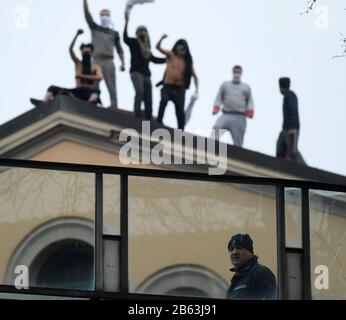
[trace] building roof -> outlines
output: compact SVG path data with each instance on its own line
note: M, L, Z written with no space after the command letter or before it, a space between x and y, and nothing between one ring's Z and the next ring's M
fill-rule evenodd
M39 145L43 147L48 140L63 132L71 137L84 137L88 143L92 143L99 148L114 150L114 143L122 129L133 129L140 133L142 129L142 120L134 117L131 112L110 110L92 105L67 96L60 96L45 105L32 109L0 126L0 158L26 159L28 154L28 149ZM255 176L299 179L345 185L346 185L346 177L340 175L304 165L286 161L256 152L244 149L231 145L227 145L228 163L228 172L232 174ZM208 167L195 165L189 166L170 166L170 169L194 171L205 171ZM153 120L151 126L151 132L162 127ZM174 134L174 129L165 127L170 133ZM186 133L186 136L196 138L197 136ZM207 142L207 138L197 137Z

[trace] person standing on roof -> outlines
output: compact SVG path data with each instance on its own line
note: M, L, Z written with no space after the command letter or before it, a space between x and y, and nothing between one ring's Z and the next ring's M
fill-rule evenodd
M247 118L254 118L254 105L250 86L242 82L241 80L243 69L240 65L233 68L233 80L229 81L223 83L219 91L214 104L213 115L218 114L222 110L222 114L218 119L213 128L212 139L220 140L224 130L228 130L231 133L234 145L241 147L243 146L244 137L247 123Z
M125 61L124 52L121 45L119 33L114 30L114 26L111 19L111 12L107 9L103 9L100 13L100 18L101 22L100 25L95 23L90 13L87 0L84 0L84 10L85 18L90 28L92 37L92 43L94 47L93 58L95 64L101 66L105 82L110 96L111 108L118 109L118 103L116 85L116 72L114 62L114 47L115 47L121 62L120 70L125 72Z
M166 58L158 58L152 55L149 33L145 26L139 26L136 31L136 38L128 37L128 31L129 15L125 13L124 41L129 47L131 54L131 67L130 71L131 77L135 91L134 111L136 117L142 117L141 108L142 102L144 102L145 108L145 120L152 120L152 91L151 72L149 68L150 61L157 64L162 64L166 63Z
M298 99L296 95L290 88L291 82L290 78L285 77L279 79L279 85L281 94L284 96L283 109L283 115L284 117L282 130L277 141L277 152L276 150L277 157L283 159L300 163L305 163L301 155L298 150L298 142L300 130L300 125L298 105Z
M162 122L165 110L169 101L172 101L175 105L176 114L178 123L178 128L184 130L186 121L185 118L185 94L187 89L189 89L192 77L194 80L196 91L196 95L198 95L199 87L199 81L193 65L193 61L187 41L183 39L178 40L171 51L162 48L161 45L162 41L167 38L167 35L163 35L157 44L156 48L167 57L167 68L163 80L159 85L163 84L163 87L161 91L161 99L157 121L162 124Z

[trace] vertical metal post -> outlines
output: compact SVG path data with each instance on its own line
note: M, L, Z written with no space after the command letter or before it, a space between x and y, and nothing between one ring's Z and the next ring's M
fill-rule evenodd
M128 251L128 175L121 175L121 248L120 253L121 251L120 258L121 262L120 281L120 292L126 295L129 291L129 265L128 260L129 256Z
M277 262L278 270L277 275L278 295L278 299L283 300L287 299L287 275L286 268L287 270L286 263L286 243L285 220L285 189L281 186L277 186L276 191L276 199L277 221L277 257L278 261Z
M103 292L103 176L101 173L97 173L96 176L95 201L95 290L99 292Z
M303 280L304 300L311 300L312 296L311 289L311 266L310 243L310 209L309 190L304 188L302 191L302 229L303 251Z

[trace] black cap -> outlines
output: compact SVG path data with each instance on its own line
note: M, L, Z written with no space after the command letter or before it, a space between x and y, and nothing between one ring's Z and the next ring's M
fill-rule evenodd
M83 50L85 48L90 48L93 53L94 51L94 45L92 43L88 43L88 44L83 43L82 45L81 43L80 50Z
M253 240L251 238L248 234L237 234L232 237L228 244L228 250L230 250L230 247L235 246L240 246L247 249L249 252L253 254L254 252L253 244Z
M290 78L286 77L281 78L279 80L279 84L281 88L288 89L290 88L291 82Z

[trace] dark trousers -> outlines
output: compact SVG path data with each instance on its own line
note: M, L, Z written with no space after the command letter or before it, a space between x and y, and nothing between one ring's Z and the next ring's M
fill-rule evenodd
M143 75L138 72L132 72L131 77L135 91L135 95L134 110L136 117L141 117L142 113L141 112L141 108L142 102L144 102L145 108L145 117L148 121L152 119L152 87L151 78Z
M171 101L174 103L176 112L177 120L179 129L184 130L185 126L185 94L186 90L182 87L172 86L164 86L161 91L161 99L157 121L161 124L163 119L165 110L169 101Z
M89 101L90 98L92 94L96 94L100 97L100 90L95 88L85 87L79 87L71 89L68 89L55 86L50 86L47 91L53 94L54 97L58 95L63 94L72 95L80 100ZM100 100L97 101L100 102Z
M300 162L300 158L298 150L298 146L299 130L295 130L293 133L289 134L287 130L283 130L280 134L277 143L277 157L280 158L291 160L295 162Z

